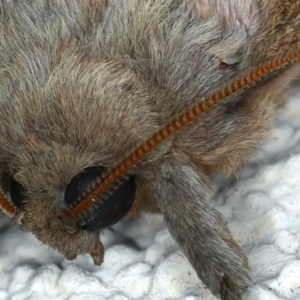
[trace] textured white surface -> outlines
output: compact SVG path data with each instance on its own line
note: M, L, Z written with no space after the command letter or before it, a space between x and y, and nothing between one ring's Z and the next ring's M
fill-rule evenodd
M209 300L215 299L196 276L195 272L173 240L165 227L161 216L145 216L140 220L117 224L114 228L106 230L102 240L106 249L105 260L102 266L94 267L90 256L82 256L71 262L41 244L30 234L24 233L9 225L9 219L5 217L0 218L0 299L30 299L34 300L47 299L56 299L85 300L94 299L125 300L129 299L162 300L196 300L200 299ZM300 300L300 128L300 91L293 96L288 109L279 119L277 128L272 133L273 140L259 149L259 153L240 171L238 180L229 182L219 178L214 179L217 193L211 204L222 212L237 241L241 244L249 260L252 271L253 283L244 295L244 300Z

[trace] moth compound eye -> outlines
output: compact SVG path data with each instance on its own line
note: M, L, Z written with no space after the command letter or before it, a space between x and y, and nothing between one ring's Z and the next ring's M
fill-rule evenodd
M106 228L113 225L122 219L129 211L134 201L136 189L133 176L129 176L126 180L121 182L110 194L103 198L103 200L96 204L82 219L84 224L81 228L85 230L93 231ZM66 189L65 198L66 203L70 204L74 204L82 195L88 191L88 187L107 170L102 167L90 167L73 177Z
M96 181L96 179L102 175L103 175L106 170L106 168L99 166L92 166L94 167L90 167L86 168L80 173L76 175L72 178L65 191L65 202L70 205L71 205L77 202L79 198L81 198L84 193L87 192L89 186Z
M12 177L11 179L10 186L10 194L11 200L16 207L20 209L23 209L24 207L25 193L26 190L25 189L21 184Z
M119 221L127 214L131 207L134 201L136 189L134 179L131 175L127 180L123 182L105 198L93 209L91 213L85 216L83 220L85 224L81 227L83 229L92 231L106 228L113 225Z

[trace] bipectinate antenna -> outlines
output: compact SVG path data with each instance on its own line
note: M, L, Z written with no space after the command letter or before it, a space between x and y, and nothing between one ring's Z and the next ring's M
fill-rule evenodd
M10 202L7 199L1 191L0 192L0 206L3 211L8 215L11 216L15 215L15 214L17 210L15 206Z
M105 196L111 192L124 178L128 176L130 169L144 159L146 155L169 137L210 109L226 99L256 85L261 82L267 81L270 77L274 77L279 74L292 64L297 62L300 58L300 49L285 57L277 59L266 64L251 72L247 75L237 80L206 98L202 98L197 105L191 107L153 135L141 145L138 147L128 156L107 173L101 180L98 180L92 185L97 187L85 195L84 198L76 202L70 209L59 216L60 220L67 225L77 227L85 215L91 211L103 201L105 201ZM17 208L0 192L0 206L5 213L12 216L17 212Z
M169 137L201 115L224 100L269 79L274 77L279 74L292 64L297 62L300 57L300 49L287 56L274 60L258 68L251 72L246 76L239 79L213 94L207 98L202 98L200 102L196 105L191 107L186 111L180 115L134 150L131 154L118 164L106 174L95 189L78 202L70 209L58 217L62 222L71 226L77 226L76 224L81 221L86 214L104 201L105 196L110 193L121 180L128 175L130 169L137 164L151 151L158 146Z

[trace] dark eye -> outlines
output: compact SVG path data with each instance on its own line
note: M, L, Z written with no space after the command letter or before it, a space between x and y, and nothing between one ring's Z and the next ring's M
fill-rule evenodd
M20 209L23 209L24 207L25 193L25 188L17 181L12 177L11 179L10 186L10 194L11 200L16 207Z
M135 196L135 184L134 179L131 175L127 180L123 182L106 198L102 201L90 212L83 218L84 224L81 229L93 231L105 228L116 223L124 217L130 209L133 203ZM81 197L83 193L87 191L89 185L95 182L97 178L101 176L106 170L105 168L97 166L98 167L91 167L87 168L82 172L73 177L66 189L65 194L65 201L69 204L73 204Z
M99 177L101 177L106 170L104 167L96 166L98 167L89 167L84 169L84 171L74 176L66 188L65 193L65 202L70 205L74 204L83 194L83 193L87 191L88 187Z

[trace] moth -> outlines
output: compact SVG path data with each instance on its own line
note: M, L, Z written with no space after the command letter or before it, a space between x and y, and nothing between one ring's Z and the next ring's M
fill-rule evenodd
M63 254L68 259L73 259L80 254L89 253L97 266L103 262L104 249L99 238L102 230L125 218L137 218L142 211L163 214L168 229L196 271L199 277L212 293L223 300L238 300L250 281L248 262L241 248L234 239L220 213L206 203L213 193L209 178L216 172L231 175L267 134L277 114L284 105L289 85L300 73L300 2L296 0L143 0L65 0L10 1L0 0L0 131L1 209L12 217L12 224L32 233L43 243Z

